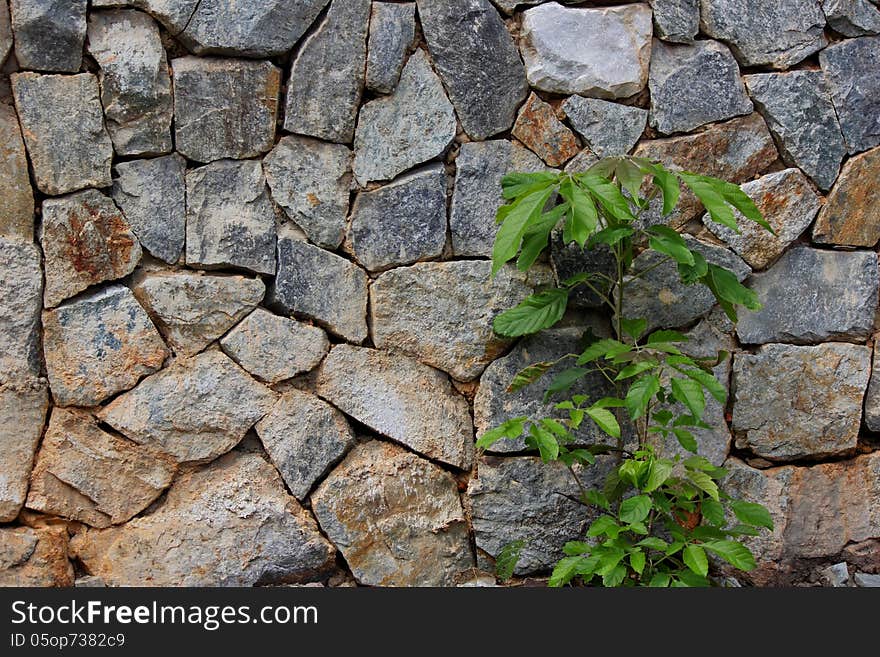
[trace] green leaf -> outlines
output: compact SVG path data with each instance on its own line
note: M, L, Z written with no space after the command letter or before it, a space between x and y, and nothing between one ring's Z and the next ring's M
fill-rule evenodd
M583 249L588 238L595 230L598 224L598 212L592 198L569 178L560 183L559 193L568 203L570 207L566 224L568 236L565 240L567 244L572 238Z
M569 541L563 547L563 551L566 555L573 556L579 556L585 554L589 554L594 547L589 544L582 541Z
M602 576L603 580L602 582L604 587L616 587L620 585L626 577L627 571L626 566L619 564Z
M621 318L620 323L622 331L627 335L635 339L638 339L646 329L648 323L646 319L635 319Z
M622 188L629 192L632 199L636 201L640 198L640 191L645 175L640 167L627 158L622 157L617 160L615 168L615 175Z
M488 449L497 441L503 439L515 439L520 437L524 430L524 424L528 421L529 417L518 417L507 420L497 427L486 431L476 443L477 449Z
M555 288L528 297L517 306L498 315L494 320L493 327L497 334L508 337L515 337L535 333L556 324L564 315L568 301L568 290L563 288Z
M612 412L603 408L588 408L586 411L587 415L592 419L600 429L610 436L616 439L621 438L621 430L618 421Z
M542 460L546 463L557 459L559 455L559 444L555 436L546 430L534 424L530 428L530 437L532 440L527 439L527 443L532 443L539 451Z
M576 181L588 190L593 197L598 200L600 204L607 213L619 222L629 223L635 220L628 202L621 192L619 187L605 179L587 172L576 176Z
M694 417L701 418L705 407L705 399L702 387L697 381L691 379L671 378L671 384L672 394L675 399L685 405Z
M632 347L616 340L608 338L598 340L587 347L581 354L577 361L577 365L583 365L601 358L613 358L630 351Z
M738 519L744 523L773 530L774 524L768 510L763 505L742 501L736 500L729 503Z
M506 389L507 393L516 392L533 383L537 380L557 363L554 361L543 361L531 365L517 372Z
M625 399L626 403L626 407L632 420L642 417L645 413L652 397L660 390L660 384L659 377L655 375L646 375L634 382L628 392Z
M557 563L548 581L548 587L560 587L570 582L578 573L578 567L583 558L579 556L569 556L562 559Z
M756 562L754 556L748 548L739 542L730 540L719 540L707 542L702 544L704 548L716 554L736 568L745 571L753 570L756 566Z
M671 582L671 578L669 574L660 572L654 574L648 586L655 588L664 588L669 587Z
M614 246L622 240L633 235L635 231L631 228L624 226L619 226L615 227L609 227L601 230L593 234L589 241L589 246L593 247L598 244L604 244L610 246Z
M661 166L655 165L652 170L654 175L653 180L654 184L661 189L663 196L663 215L669 215L675 207L678 201L680 194L680 185L678 177Z
M505 199L512 199L545 189L550 186L556 184L559 178L559 172L545 172L528 173L524 172L515 172L509 173L502 177L501 183L502 187L502 194Z
M619 381L636 376L646 371L657 368L660 364L655 360L651 359L651 360L640 361L623 368L614 379L615 381Z
M731 207L727 203L724 197L718 192L713 184L704 177L686 172L682 172L678 175L697 197L709 213L710 219L739 233L739 229Z
M690 339L685 335L679 332L671 330L659 330L650 334L647 339L647 344L651 345L659 343L671 343L686 342Z
M705 577L708 573L708 560L704 549L698 545L694 544L686 545L682 554L685 565L696 574Z
M740 213L748 219L758 224L767 230L772 234L776 233L765 219L762 214L753 201L738 185L722 180L715 178L715 188L729 204L734 206Z
M713 293L730 319L736 323L736 314L734 306L741 305L752 311L760 310L761 305L756 294L751 290L741 284L733 273L721 267L709 263L707 273L702 279L704 283Z
M657 537L649 536L639 541L636 545L642 546L657 551L665 551L668 545L665 541Z
M586 492L585 497L587 502L604 510L610 510L610 503L603 493L595 489L591 489Z
M724 510L720 502L710 499L704 499L701 504L701 511L702 515L711 525L720 526L724 524L725 519Z
M699 575L689 570L683 570L677 573L678 581L673 580L672 586L679 587L709 587L710 583L707 577Z
M698 488L702 490L707 494L715 501L719 501L719 493L717 485L713 479L706 473L701 471L689 471L687 475L689 481L693 483Z
M524 234L529 227L539 219L543 208L552 194L552 189L545 189L531 192L516 202L513 208L506 212L502 223L497 233L493 247L492 260L492 276L496 274L505 263L515 257L519 249Z
M586 535L589 537L596 537L602 535L606 535L615 539L621 529L615 519L607 515L602 515L591 523Z
M650 496L646 495L639 495L627 499L622 502L620 506L619 516L621 521L627 523L631 523L640 522L646 519L652 507L652 502Z
M687 245L683 237L676 231L666 226L659 225L650 227L647 232L651 236L649 240L649 246L655 251L671 257L678 263L690 266L694 266L695 262L694 257Z
M594 455L588 450L584 449L573 449L570 453L573 458L578 461L589 464L594 464L596 460Z
M496 577L502 581L507 581L513 576L515 568L525 544L525 540L515 540L505 545L496 557L495 566Z
M544 397L545 401L549 399L553 394L567 390L577 381L590 373L590 370L582 368L569 368L558 373L547 388Z
M520 271L527 271L534 263L548 244L550 234L568 207L564 204L541 216L540 220L527 229L523 236L522 247L516 265Z
M698 453L698 445L693 434L685 429L679 428L674 428L673 432L680 445L686 450L692 453Z
M727 400L727 391L723 385L716 379L714 375L701 369L677 368L676 369L687 376L696 381L704 388L720 403L724 404Z
M682 283L686 285L691 285L696 283L706 276L708 269L708 264L705 258L699 252L691 251L694 261L693 267L679 262L678 266L679 276Z
M648 476L643 491L646 493L652 492L661 486L671 476L673 469L673 463L654 459L649 467Z
M620 408L625 407L625 401L621 399L614 397L605 397L598 400L591 405L591 408Z
M631 551L629 558L632 569L640 575L642 574L646 563L646 556L644 552L640 550Z

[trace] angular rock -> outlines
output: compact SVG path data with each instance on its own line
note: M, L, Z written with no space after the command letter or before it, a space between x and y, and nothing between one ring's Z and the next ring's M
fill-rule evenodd
M778 342L809 344L833 339L858 340L866 338L871 331L878 298L878 267L876 253L863 251L847 252L818 250L806 247L796 247L785 253L775 265L766 272L754 275L749 284L763 305L763 310L743 314L736 328L740 342L751 344Z
M342 345L333 348L319 370L316 393L328 400L345 413L379 433L393 439L423 455L464 470L471 468L473 456L473 434L467 402L453 387L445 375L407 357L376 350Z
M774 228L774 234L742 216L739 212L733 211L741 232L736 232L711 220L708 215L704 215L703 222L707 228L747 262L755 270L764 269L779 257L790 243L797 239L810 224L821 206L821 197L816 194L806 177L799 169L793 168L772 173L742 185L742 190L753 200L765 219Z
M42 207L42 222L40 239L45 261L45 278L44 305L49 308L95 284L120 278L132 272L140 260L143 251L124 216L110 198L93 189L87 189L61 198L44 200Z
M880 179L880 147L852 157L845 165L836 185L832 190L820 212L819 217L813 230L813 242L854 246L873 247L880 239L880 223L877 218L877 209L880 205L880 190L877 183Z
M366 88L377 93L390 93L397 85L407 54L415 42L415 3L373 2L370 21L365 80Z
M319 364L329 350L329 342L325 333L320 328L275 315L261 308L257 308L225 336L220 343L221 348L242 367L258 379L272 384L311 370Z
M338 248L343 239L349 202L349 193L352 186L351 164L352 153L346 146L326 143L306 137L284 136L263 160L263 167L273 198L285 211L288 217L306 233L310 240L319 246L330 249Z
M646 110L597 99L572 96L561 106L576 133L584 140L596 156L601 157L627 154L640 138L645 128L648 114Z
M260 303L265 293L265 287L261 279L226 275L207 275L194 272L178 271L147 273L136 277L132 285L135 296L149 312L165 338L178 356L189 356L194 355L219 338Z
M276 227L274 210L260 162L255 160L244 161L222 160L186 172L186 261L188 265L209 268L236 267L266 274L274 274L276 267Z
M510 128L518 107L529 92L526 76L515 45L500 16L487 0L461 0L455 4L443 0L417 0L420 22L435 65L444 83L465 132L474 140L483 140Z
M74 569L68 558L68 540L67 529L63 527L52 527L37 530L27 527L2 527L0 531L0 586L35 587L68 587L74 585Z
M469 544L467 524L454 478L447 472L397 446L377 441L372 441L356 447L311 496L312 507L322 529L338 548L360 584L375 586L452 586L473 570L474 558Z
M11 22L15 38L15 54L20 67L24 69L76 73L81 67L83 46L86 34L86 22L87 0L11 0Z
M336 551L320 534L313 519L284 489L282 481L272 466L255 454L233 453L207 466L187 473L178 478L160 506L150 514L133 520L123 526L104 529L87 529L74 537L70 548L90 574L99 577L109 586L243 586L301 581L315 579L332 565Z
M856 586L861 587L877 588L880 587L880 574L870 574L858 572L854 574L853 580Z
M299 500L303 500L317 481L326 475L354 444L355 438L344 416L337 410L315 396L292 388L280 398L268 415L257 423L256 430L267 452L293 495Z
M456 175L450 213L450 228L453 253L457 256L490 256L498 227L495 221L496 210L504 201L501 194L501 178L509 172L537 172L547 169L542 161L531 152L516 143L505 140L492 140L484 142L469 142L462 145L456 160Z
M39 346L43 280L40 251L34 244L0 237L0 381L5 376L15 377L19 375L39 376L41 359Z
M317 29L301 46L292 66L287 91L284 122L284 129L291 132L308 135L335 142L349 143L353 140L357 112L364 86L366 55L366 39L370 17L371 0L335 0L331 3L325 19Z
M583 8L565 8L554 1L523 12L520 48L525 65L529 83L535 88L553 93L585 95L609 99L630 97L638 93L646 86L651 55L652 14L650 8L643 4L591 9Z
M650 125L665 134L689 131L708 123L725 120L752 112L753 108L742 81L736 61L730 51L724 44L714 41L698 41L691 45L669 45L656 39L652 49L649 84L651 97Z
M27 508L80 521L94 527L105 527L127 521L151 504L171 483L175 468L174 462L168 457L125 439L103 431L90 413L77 409L54 408L35 463L27 499Z
M755 105L764 117L779 146L781 157L791 166L798 166L822 189L830 189L838 174L841 162L847 151L826 83L820 71L799 70L785 73L747 75L744 80Z
M172 148L170 127L173 113L171 87L166 54L155 22L148 15L132 10L114 10L92 13L89 18L89 51L100 67L99 80L106 124L117 155L145 155L168 153Z
M699 30L700 12L699 0L648 0L653 11L654 29L654 35L665 41L680 43L692 43Z
M9 10L7 2L0 4L0 64L4 63L13 45L13 37Z
M179 359L170 366L145 379L134 389L116 398L99 413L100 419L138 444L147 444L169 454L178 462L208 462L232 449L252 426L268 412L276 401L276 394L253 379L220 351L209 351L187 359Z
M820 572L823 584L830 587L846 587L849 580L849 572L846 562L842 562L828 567L824 569Z
M37 187L46 194L59 195L87 187L109 187L112 182L110 169L113 152L112 143L105 129L97 79L94 75L86 73L77 75L41 75L29 72L16 73L11 76L14 99Z
M872 64L880 57L880 37L862 37L857 39L845 40L828 47L820 53L819 59L823 73L829 84L831 96L850 155L880 146L880 70Z
M374 191L360 193L352 206L351 222L347 237L351 252L359 263L371 272L440 256L446 241L446 197L447 181L444 166L437 164L400 177L393 182Z
M867 428L872 431L880 431L880 340L875 339L873 352L871 376L866 393L864 401L864 422Z
M754 354L739 353L734 362L734 397L732 427L737 433L737 447L750 450L759 456L776 461L786 461L823 458L851 452L857 445L862 409L862 402L869 377L871 350L867 346L839 343L829 343L816 346L764 345Z
M66 303L55 309L43 313L43 348L49 382L55 404L59 406L94 406L118 392L132 388L141 378L158 370L169 353L158 332L145 311L128 288L121 285L112 285Z
M0 522L11 522L15 520L25 502L34 455L42 434L49 401L47 385L44 380L19 378L14 381L0 383Z
M738 0L701 0L701 30L708 36L728 43L744 66L769 66L779 69L786 69L825 47L828 42L823 32L826 21L818 0L784 0L772 3L763 3L759 9L746 2Z
M13 108L5 105L0 105L0 237L19 239L29 242L34 240L34 199L28 172L28 165L18 120ZM5 7L0 4L0 12Z
M880 33L880 9L873 5L867 0L821 0L823 11L828 21L829 26L837 32L848 37L856 37L868 35L875 35Z
M599 159L588 146L579 151L581 152L569 161L564 168L564 171L568 173L582 173L587 171L592 165L596 163Z
M170 264L176 263L182 254L185 238L186 209L185 204L185 177L186 161L179 154L175 154L151 159L135 160L116 163L115 168L117 176L114 180L111 195L117 206L121 209L142 246L154 256Z
M502 353L511 342L496 335L492 329L492 320L500 312L514 306L531 293L536 286L549 281L549 271L537 267L525 274L508 267L502 269L494 279L490 279L491 265L488 261L454 261L450 262L422 263L386 272L374 280L370 289L370 302L372 334L375 347L397 349L427 364L447 372L458 380L467 381L478 377L487 364Z
M563 231L556 227L550 236L550 260L557 284L561 285L565 281L579 274L586 272L602 273L612 277L616 276L616 260L608 246L598 245L591 249L583 249L575 241L565 245L563 238ZM598 308L605 305L605 301L592 289L583 284L573 289L569 297L569 305L574 308ZM591 285L607 297L611 285L594 280Z
M372 180L389 180L406 170L441 155L456 135L456 121L453 107L446 96L441 81L433 71L423 50L417 49L410 57L402 73L396 90L389 96L375 99L363 105L360 111L355 138L354 176L363 187Z
M92 9L103 8L131 7L147 12L164 25L169 32L175 35L182 31L192 16L200 0L91 0Z
M531 6L541 4L549 0L491 0L501 11L508 15L513 14L516 8L522 6ZM563 0L563 2L570 2L573 0Z
M560 122L551 106L540 99L534 92L520 110L511 134L551 166L559 167L579 152L579 144L574 134Z
M269 62L186 56L172 61L174 83L175 141L177 150L189 159L205 162L226 158L242 159L261 155L273 147L281 77L281 71Z
M367 300L367 276L359 267L346 259L290 236L280 238L278 244L278 272L274 283L270 288L268 300L289 314L301 315L318 323L345 340L357 343L361 342L369 335L366 322Z

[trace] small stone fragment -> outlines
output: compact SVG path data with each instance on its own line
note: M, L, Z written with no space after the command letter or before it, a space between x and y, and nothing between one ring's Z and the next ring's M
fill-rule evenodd
M390 93L397 85L408 51L412 48L415 41L415 3L372 2L365 81L367 89L380 93Z
M520 110L511 134L540 157L550 166L557 167L562 165L577 154L580 149L577 139L573 133L559 121L552 107L541 99L533 92Z
M627 154L633 147L641 136L645 128L648 115L647 111L637 107L632 107L598 99L586 98L579 96L572 96L563 103L562 108L575 131L586 143L594 154L599 158Z
M829 84L831 96L850 155L880 146L880 69L873 64L880 58L880 36L845 40L832 45L820 52L819 59L823 73Z
M41 361L39 344L40 336L40 311L42 307L43 278L40 251L33 243L7 239L0 235L0 380L5 376L16 377L21 375L25 378L39 376Z
M880 148L876 148L853 157L846 163L836 184L829 195L813 230L813 242L853 246L873 247L880 239L880 222L877 215L880 204Z
M34 240L34 199L29 177L27 160L18 120L13 108L4 104L0 108L0 237L18 239L30 242ZM5 5L0 4L0 14L5 9Z
M848 37L855 37L880 34L880 9L873 5L867 0L821 0L823 11L828 21L829 26L837 32Z
M841 562L828 567L819 572L822 579L823 584L830 587L846 587L849 581L849 574L848 567L846 562Z
M14 381L0 382L0 522L14 522L25 502L33 459L42 434L49 402L47 386L44 380L20 377Z
M864 421L867 428L872 431L880 431L880 340L875 338L873 351L871 377L867 389L864 402Z
M700 12L699 0L649 0L653 12L654 28L654 35L665 41L681 43L692 43L699 30Z
M856 586L870 588L880 588L880 574L871 574L858 572L854 574L853 579Z
M73 585L74 579L73 567L68 558L68 536L66 527L49 527L39 530L26 527L1 527L0 532L0 587L68 587Z
M20 67L24 69L75 73L80 70L84 42L86 34L86 22L87 0L11 0L11 23L15 38L15 55Z

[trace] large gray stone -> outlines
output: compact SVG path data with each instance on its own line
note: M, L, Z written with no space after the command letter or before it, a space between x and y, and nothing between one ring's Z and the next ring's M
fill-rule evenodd
M415 3L373 2L370 20L369 37L365 79L366 89L380 93L390 93L397 85L407 54L415 42Z
M0 523L14 521L25 502L33 459L42 434L49 401L48 389L45 381L19 375L16 379L6 382L0 380Z
M333 348L319 370L316 389L318 394L361 423L425 456L464 470L471 468L473 456L473 434L467 402L453 387L444 374L404 356L347 345L339 345Z
M224 158L240 159L259 156L273 147L281 77L281 71L268 61L256 61L188 56L172 60L175 118L175 142L177 150L186 157L202 163Z
M509 129L512 124L518 107L529 91L525 72L513 41L498 13L488 0L464 0L454 3L443 0L417 0L420 22L436 67L442 78L464 130L472 139L482 140Z
M647 111L640 108L623 105L598 99L586 98L579 96L572 96L563 103L562 108L573 128L595 155L600 158L608 156L625 155L631 150L641 136L645 128L648 115Z
M474 560L469 541L467 523L458 494L456 481L449 473L397 446L377 441L357 446L311 496L312 507L322 529L338 548L359 583L374 586L451 586L473 572Z
M13 36L8 4L3 2L0 6L0 66L4 63L13 45Z
M526 68L529 83L535 88L553 93L576 94L612 99L632 96L640 92L646 85L651 54L652 12L645 3L605 8L566 8L554 2L527 10L523 15L520 48Z
M741 342L751 344L778 342L801 344L815 343L832 339L857 340L866 338L871 331L878 299L878 267L876 253L866 251L848 252L818 250L806 247L796 247L785 253L775 265L766 272L753 276L749 285L757 294L764 308L760 311L742 314L736 331Z
M36 376L40 373L40 310L42 305L43 280L40 250L32 243L0 237L0 380L5 376L29 375Z
M186 261L188 265L210 268L236 267L266 274L274 274L276 266L276 231L275 214L260 162L255 160L244 161L222 160L186 172Z
M336 551L320 534L312 517L284 489L283 483L273 467L256 454L233 453L205 467L180 475L157 510L121 526L104 529L86 529L72 540L71 549L89 574L99 577L110 586L244 586L313 580L332 567Z
M360 184L365 185L372 180L389 180L406 170L441 155L456 135L456 121L453 107L446 96L441 81L433 71L423 50L417 49L410 57L401 75L398 85L393 94L370 101L361 107L355 138L354 174Z
M557 167L564 164L580 151L578 140L569 128L562 124L552 106L541 99L533 91L518 113L516 122L513 127L511 134L551 166Z
M71 587L74 582L74 569L68 558L68 532L65 526L36 529L25 527L8 527L0 528L0 586L55 587Z
M30 243L34 237L34 198L28 171L28 164L18 119L13 108L5 104L0 106L0 237L19 238ZM0 12L4 5L0 4Z
M754 2L739 0L701 0L701 30L709 36L727 42L745 66L771 66L778 69L786 69L825 47L828 42L823 32L826 20L818 0L778 0L774 2Z
M76 73L81 67L83 46L86 34L86 22L87 0L11 0L11 21L15 39L15 56L22 69Z
M862 403L869 376L871 352L870 347L841 343L829 343L816 346L764 345L755 354L741 353L735 357L733 378L734 395L732 429L737 432L737 448L750 450L759 456L776 461L791 461L805 459L818 459L847 453L856 449L862 411Z
M648 0L653 10L654 28L654 35L665 41L681 43L692 43L699 30L700 12L699 0Z
M328 143L306 137L284 136L263 160L264 171L274 200L284 209L287 216L303 230L312 242L324 248L335 249L343 241L349 202L349 193L352 186L351 164L352 153L346 146Z
M869 35L875 35L880 33L880 9L873 5L867 0L822 0L822 8L827 19L829 26L837 32L848 37L855 37Z
M186 215L185 196L185 177L186 161L177 153L162 157L118 162L115 166L116 175L111 192L113 200L122 211L141 245L154 256L173 265L179 260L184 248Z
M370 15L370 0L333 0L323 22L306 40L300 48L293 63L287 89L284 123L284 129L291 132L317 137L328 141L350 143L354 135L357 112L364 86L366 55L366 39Z
M686 132L710 122L720 121L752 112L753 107L743 84L736 61L726 46L716 41L698 41L691 45L670 45L655 39L651 59L649 84L651 95L650 125L662 133Z
M880 145L880 69L873 64L880 56L880 36L857 38L836 43L823 50L819 56L821 67L830 88L831 96L850 155Z
M167 28L169 32L175 35L182 31L186 24L191 18L197 6L201 0L91 0L92 9L105 8L132 7L149 13Z
M864 401L864 422L866 427L872 431L880 431L880 340L875 339L873 350L871 377L867 389Z
M46 194L59 195L89 186L108 187L112 182L110 168L113 154L112 143L104 125L97 78L93 74L67 75L41 75L29 72L16 73L11 76L14 99L37 187Z
M880 187L877 183L880 178L880 148L876 148L848 159L836 184L828 196L825 204L822 208L813 230L813 238L814 242L854 246L873 247L880 239L880 224L877 220L877 209L880 203Z
M820 71L799 70L787 73L758 74L746 76L744 80L755 105L764 117L779 146L780 156L791 166L798 166L822 189L829 189L833 184L839 171L841 162L847 150L828 90L828 86Z
M352 207L351 222L347 237L351 252L357 261L371 272L438 257L442 253L446 240L446 197L447 181L444 166L437 164L400 177L390 184L370 192L360 192Z

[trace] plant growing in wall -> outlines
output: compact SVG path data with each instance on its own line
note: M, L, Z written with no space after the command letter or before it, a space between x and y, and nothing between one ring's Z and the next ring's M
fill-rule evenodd
M536 419L514 417L483 434L476 447L488 450L497 440L521 438L547 462L561 461L578 481L582 502L595 517L582 540L569 542L550 579L550 586L599 583L604 586L709 586L709 555L714 555L741 571L755 568L754 555L740 540L774 526L764 506L730 498L719 484L726 472L699 455L694 429L711 427L702 419L708 395L724 404L727 390L714 376L711 369L728 356L723 351L711 360L689 357L681 348L687 336L669 329L646 333L647 320L622 314L628 285L648 271L632 271L635 254L646 248L661 254L661 262L675 261L683 284L707 286L730 319L735 322L738 305L754 311L760 308L756 295L741 284L732 272L709 262L690 247L680 234L666 225L645 226L638 219L655 196L662 195L663 215L671 213L678 203L682 183L703 203L711 220L738 231L735 212L773 232L754 204L738 186L712 177L669 170L654 162L634 157L605 158L583 173L550 172L509 174L501 180L506 203L497 212L498 231L493 250L493 274L514 257L519 270L528 270L547 247L551 232L561 224L564 242L585 249L607 249L613 256L613 272L581 272L558 287L537 293L495 318L494 329L501 336L518 337L548 329L563 318L571 291L580 286L587 286L612 312L612 338L590 337L583 352L531 365L513 377L509 393L534 383L563 360L572 366L557 373L546 389L546 398L564 396L555 406L558 415ZM587 489L577 472L595 466L599 455L617 456L602 489ZM578 381L593 372L605 377L613 394L597 399L569 392ZM522 541L507 546L496 560L500 577L511 576ZM609 439L606 444L581 444L575 435L584 422L593 422ZM620 425L633 427L634 438L628 439Z

